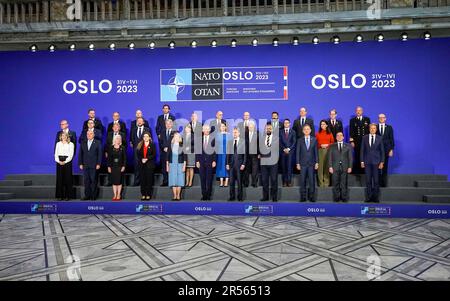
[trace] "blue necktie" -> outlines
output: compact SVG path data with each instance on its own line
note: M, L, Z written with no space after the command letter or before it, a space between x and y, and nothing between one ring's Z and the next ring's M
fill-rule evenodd
M306 142L307 150L309 150L310 146L310 142L309 138L306 138Z

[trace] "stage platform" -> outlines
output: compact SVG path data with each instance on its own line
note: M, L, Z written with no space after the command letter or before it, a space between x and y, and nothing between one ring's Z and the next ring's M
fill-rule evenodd
M0 213L10 214L14 213L21 214L45 213L54 214L178 214L245 215L314 216L383 217L410 218L449 218L450 206L450 183L445 175L390 175L389 187L381 189L380 203L364 203L364 175L349 175L350 199L348 203L332 203L332 187L317 188L317 203L299 203L299 175L294 175L294 187L279 187L279 202L260 202L262 195L262 187L249 187L244 189L244 202L228 202L229 188L221 188L215 181L213 189L213 201L200 202L201 194L198 174L194 178L194 186L183 190L183 202L171 202L171 187L160 187L161 175L156 175L154 199L150 201L140 201L140 187L129 186L133 181L133 174L127 174L125 178L124 200L117 202L111 201L112 188L106 186L107 174L101 174L98 201L85 201L73 200L68 202L54 201L55 175L47 174L16 174L7 176L0 183ZM74 195L79 199L84 193L83 180L82 175L75 175Z

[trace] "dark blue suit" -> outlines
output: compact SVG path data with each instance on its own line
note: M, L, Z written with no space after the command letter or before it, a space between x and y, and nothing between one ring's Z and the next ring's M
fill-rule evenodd
M101 130L94 128L94 139L99 141L100 143L102 140L102 136L103 138L102 132ZM78 141L80 144L86 142L87 140L87 130L83 130L83 131L80 137L79 136L79 141Z
M156 133L158 137L158 138L160 142L161 136L161 135L166 129L165 121L164 118L164 114L158 116L157 120L156 129ZM174 121L175 121L175 116L169 113L168 114L168 119Z
M294 130L290 129L287 136L284 127L280 132L280 154L282 173L282 179L283 183L290 184L292 179L293 167L293 163L292 159L293 159L295 152L296 144L297 138L296 140L297 135ZM288 154L283 151L287 148L291 149Z
M169 135L167 135L167 129L160 131L159 147L160 145L160 159L161 169L163 177L163 181L162 184L164 185L168 185L168 175L166 167L166 163L169 158L168 153L171 147L171 143L173 136L176 131L172 128ZM164 151L164 148L167 148L167 152Z
M228 143L227 148L227 152L226 165L229 165L230 179L230 200L235 200L235 182L238 181L238 200L241 201L243 200L243 171L240 169L242 165L246 166L247 159L246 146L246 142L244 138L239 138L239 141L235 147L235 139L231 139Z
M212 163L216 162L215 143L214 136L209 134L209 140L208 144L206 148L204 146L204 136L202 139L202 151L200 154L196 154L196 162L200 164L199 170L201 183L202 195L202 200L211 200L212 189L213 175L213 170Z
M317 142L316 138L310 135L310 143L309 148L307 147L305 137L299 138L297 142L296 160L296 164L300 164L301 169L300 174L300 201L306 201L307 191L307 182L309 187L308 192L308 199L311 201L315 201L315 166L318 162L318 153Z
M366 187L366 202L379 202L379 164L385 160L385 155L383 141L381 136L375 134L375 140L373 145L371 147L370 142L372 135L366 135L362 138L360 154L360 161L364 163L365 167Z
M102 149L101 142L93 139L90 149L88 149L88 141L81 143L80 148L78 159L78 165L83 165L84 184L85 190L85 198L93 200L97 197L97 189L98 175L96 167L97 165L101 165L102 159Z
M279 132L271 133L272 137L272 141L268 147L267 140L268 136L264 133L261 135L259 140L260 144L259 147L261 160L260 162L261 174L263 190L263 197L262 201L266 201L269 200L269 190L270 192L270 196L275 203L278 199L278 173L279 151Z
M382 137L385 154L385 158L384 165L382 171L380 175L380 186L383 187L387 187L388 183L388 179L387 177L388 173L389 153L390 151L394 149L395 144L394 137L394 132L392 126L390 125L385 124L384 130L382 134L380 131L380 125L377 125L377 135L383 136Z

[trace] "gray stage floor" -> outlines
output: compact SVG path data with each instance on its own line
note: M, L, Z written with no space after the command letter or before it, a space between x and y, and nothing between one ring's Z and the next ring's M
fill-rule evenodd
M80 276L81 280L193 280L300 280L373 280L374 273L380 272L379 280L450 280L450 220L404 219L304 217L241 217L219 216L165 216L55 215L0 215L0 280L75 280ZM381 265L379 269L372 264L379 261Z

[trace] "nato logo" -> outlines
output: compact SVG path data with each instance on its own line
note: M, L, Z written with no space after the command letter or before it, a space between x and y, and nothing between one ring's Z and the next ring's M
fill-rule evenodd
M246 205L244 208L245 213L248 214L272 214L273 212L273 206L269 205Z
M161 101L164 102L171 101L188 100L192 100L192 69L160 69L160 93Z
M361 209L361 215L391 215L391 207L377 206L362 206Z
M31 212L35 213L39 213L48 212L46 213L53 212L57 212L57 205L55 204L45 204L33 203L35 204L31 204Z
M136 205L136 213L162 213L163 210L162 205L163 204L138 204L140 205Z

